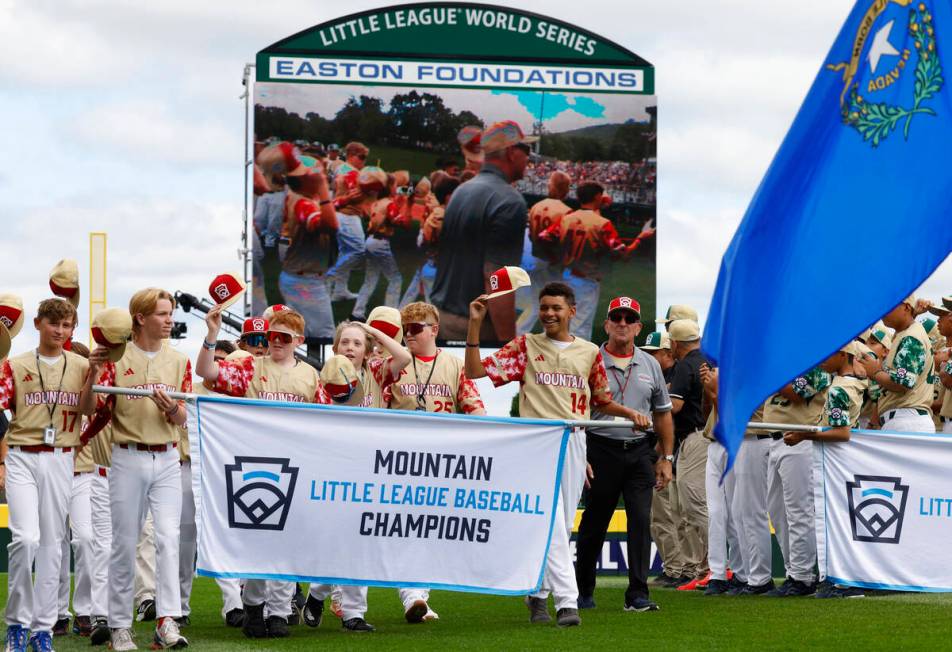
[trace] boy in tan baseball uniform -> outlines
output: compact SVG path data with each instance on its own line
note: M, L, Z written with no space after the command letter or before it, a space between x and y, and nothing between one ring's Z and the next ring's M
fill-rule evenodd
M109 569L109 621L112 649L117 650L138 649L131 637L135 548L148 511L153 517L156 547L156 607L157 619L154 642L164 648L186 647L189 642L181 635L176 620L181 614L179 581L179 547L182 498L179 445L186 419L186 411L182 402L171 399L166 391L192 392L191 365L187 357L169 346L175 300L169 292L156 288L146 288L135 293L128 304L132 319L132 340L118 361L105 363L99 383L105 386L154 390L151 398L112 395L100 403L100 410L111 415L113 439L112 464L109 482L113 537ZM90 364L100 359L101 347L92 353Z
M470 318L466 347L466 369L468 377L477 378L488 376L497 387L513 381L520 382L519 406L520 416L551 419L580 420L589 418L591 406L606 414L632 420L641 429L650 427L651 422L648 416L613 402L600 351L597 346L570 333L570 323L576 313L574 291L565 283L555 282L544 286L539 297L539 314L545 333L518 336L490 357L479 360L479 331L486 313L487 302L496 295L482 295L470 304ZM551 622L546 606L546 598L552 593L557 611L558 626L580 625L577 607L578 591L569 545L569 535L585 477L585 434L577 430L571 436L557 509L563 511L566 527L553 527L542 590L526 598L531 623Z
M278 401L329 404L330 400L316 370L311 366L295 359L294 350L303 343L306 325L303 317L292 308L275 313L268 323L269 352L265 357L245 357L230 361L215 362L213 353L221 324L221 306L215 306L206 316L208 332L196 363L196 371L204 380L214 382L213 390L231 396L255 398ZM245 582L243 598L245 614L244 633L248 638L283 637L289 636L288 619L295 583L268 580L250 579ZM264 612L266 605L269 613L266 621Z
M9 451L4 461L11 542L8 547L9 560L6 649L25 650L28 636L35 649L52 649L51 632L57 619L60 564L73 474L73 451L79 445L83 414L91 414L96 406L91 387L99 366L63 348L71 339L76 320L76 310L68 301L48 299L40 303L34 323L39 335L39 347L2 362L0 366L0 410L8 409L14 414L5 437ZM5 332L15 336L22 324L22 302L6 294L0 300L0 314ZM32 577L34 561L36 576Z

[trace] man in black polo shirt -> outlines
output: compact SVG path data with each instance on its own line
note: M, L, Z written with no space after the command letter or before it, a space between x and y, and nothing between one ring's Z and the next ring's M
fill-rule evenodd
M673 354L677 360L671 380L669 391L673 407L675 436L680 444L676 464L678 499L684 534L682 545L686 564L684 574L695 578L695 586L683 585L692 589L707 575L708 524L705 476L709 441L702 433L706 420L702 406L703 389L700 368L706 361L700 350L699 326L694 320L679 319L668 324Z
M505 120L492 125L483 132L480 141L485 161L478 175L455 190L446 209L436 260L436 274L432 294L432 302L440 311L440 337L447 340L464 340L467 334L470 302L489 291L489 276L501 267L520 265L528 214L527 204L522 196L511 184L523 177L530 151L529 144L538 138L525 136L517 123ZM515 294L493 299L488 305L489 319L482 323L481 340L506 342L515 338Z
M654 358L634 346L634 341L641 329L640 304L630 297L619 297L611 300L604 328L609 339L600 349L614 400L643 414L652 413L653 429L660 439L661 457L654 450L655 440L645 432L634 432L627 428L588 428L587 433L587 457L590 467L590 485L578 533L576 575L579 592L578 608L595 608L596 560L600 555L609 523L617 505L618 497L623 494L627 520L627 540L629 585L625 595L625 611L658 611L658 605L649 600L647 577L650 564L650 513L653 489L663 489L672 478L673 444L673 427L670 401L660 366ZM612 417L593 409L593 418L611 422Z

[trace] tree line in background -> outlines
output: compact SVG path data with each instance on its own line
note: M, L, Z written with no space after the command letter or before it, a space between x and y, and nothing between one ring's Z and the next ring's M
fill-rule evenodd
M381 144L455 154L459 152L455 134L466 125L486 126L478 116L467 110L456 112L446 106L439 95L414 90L393 97L385 112L383 99L366 95L352 96L331 119L310 111L303 116L279 107L255 106L255 130L258 140L274 136L291 141L302 140L343 144L354 139L370 144ZM654 156L656 149L654 112L650 123L628 122L616 125L601 125L559 134L542 133L538 154L562 160L583 161L615 160L635 161Z

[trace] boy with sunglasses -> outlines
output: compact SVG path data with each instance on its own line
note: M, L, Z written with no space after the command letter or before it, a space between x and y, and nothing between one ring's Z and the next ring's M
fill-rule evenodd
M485 409L475 383L465 375L464 361L436 347L436 340L439 332L440 316L438 310L432 305L421 302L414 302L401 309L402 326L407 347L412 355L412 361L401 371L398 379L383 389L384 400L389 408L407 410L484 415ZM428 605L429 590L420 588L402 588L399 592L405 611L405 619L411 623L419 623L439 617Z
M249 318L244 321L240 338L238 348L251 354L255 357L262 357L268 353L268 329L269 323L267 319L258 316Z
M209 311L206 317L208 331L196 364L196 373L204 379L214 383L213 390L231 396L295 402L309 402L327 404L331 403L316 369L295 359L294 350L304 342L305 319L291 308L276 312L268 325L269 353L262 357L245 357L237 360L217 362L214 358L215 343L221 326L221 304ZM243 598L245 617L243 631L248 638L283 637L289 636L288 621L296 583L290 582L250 579L245 582ZM264 614L267 605L269 615L266 622Z
M600 351L596 345L570 334L570 322L576 314L574 291L564 283L554 282L546 285L539 294L539 315L545 333L518 336L493 355L479 360L479 335L487 310L488 295L483 295L471 302L466 352L465 370L469 378L489 377L496 387L515 381L520 382L519 405L521 417L578 420L589 419L589 407L596 407L604 414L632 420L640 433L652 425L648 416L614 402ZM577 430L571 436L557 509L565 514L565 527L555 527L552 531L542 590L526 598L531 623L551 622L546 606L546 598L552 592L557 612L557 624L562 627L579 625L577 584L569 544L569 537L585 477L585 436Z

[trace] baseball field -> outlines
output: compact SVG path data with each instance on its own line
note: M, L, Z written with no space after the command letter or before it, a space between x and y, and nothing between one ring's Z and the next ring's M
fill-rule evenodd
M206 651L338 649L357 650L473 650L559 649L728 650L937 650L948 649L952 635L952 597L934 594L889 593L849 600L820 600L812 598L774 599L759 597L706 597L699 593L686 594L669 589L652 589L652 598L662 607L659 612L631 613L622 611L625 581L619 577L600 578L596 593L597 609L582 611L582 627L561 630L553 625L530 625L521 599L434 591L430 603L439 612L441 620L421 625L406 624L395 590L370 589L368 620L378 628L373 634L344 633L337 618L327 611L321 628L291 627L291 638L249 641L236 629L225 628L220 617L221 600L217 585L208 578L196 578L192 600L192 625L183 629L193 648ZM89 640L71 635L54 639L58 651L89 650ZM135 630L140 649L148 649L154 623L139 623ZM0 577L0 604L6 604L6 576Z

